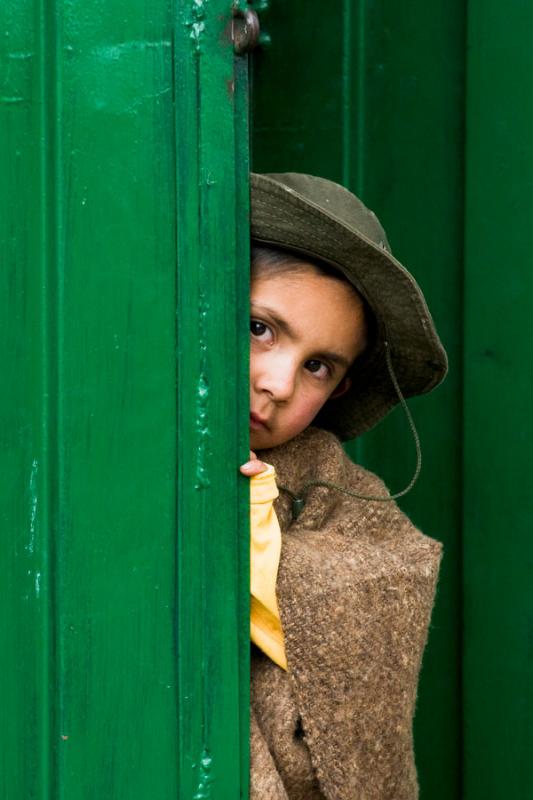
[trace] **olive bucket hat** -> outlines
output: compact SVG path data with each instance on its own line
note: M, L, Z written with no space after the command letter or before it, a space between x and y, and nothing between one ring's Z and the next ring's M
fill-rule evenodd
M340 271L365 299L375 318L375 334L371 346L350 368L351 386L346 393L325 403L315 420L317 425L333 432L342 440L352 439L373 427L401 400L393 378L405 397L428 393L443 380L447 371L447 358L421 290L412 276L392 255L384 232L376 216L355 196L342 186L324 178L299 173L251 174L251 237L254 242L274 246L326 263Z

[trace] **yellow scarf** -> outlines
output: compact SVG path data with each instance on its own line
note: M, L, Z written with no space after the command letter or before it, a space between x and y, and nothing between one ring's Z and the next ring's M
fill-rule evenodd
M251 640L278 665L286 671L287 667L283 635L275 590L281 547L281 531L273 505L274 499L278 497L279 493L276 483L276 474L273 466L269 464L267 470L251 478L250 483L251 518L251 547L250 562L251 584Z

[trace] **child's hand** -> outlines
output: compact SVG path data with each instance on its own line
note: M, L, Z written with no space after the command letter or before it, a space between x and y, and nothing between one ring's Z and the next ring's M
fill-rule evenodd
M263 462L257 459L256 454L252 451L250 451L250 460L241 466L240 469L241 473L249 477L256 475L268 469L267 465Z

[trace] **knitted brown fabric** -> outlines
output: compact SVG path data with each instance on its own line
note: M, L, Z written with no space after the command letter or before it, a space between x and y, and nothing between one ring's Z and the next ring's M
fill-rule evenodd
M252 780L250 788L250 800L288 800L288 796L269 749L259 727L252 708L251 715L251 752L253 759L253 768L256 774L260 776L259 780Z
M412 742L412 726L418 677L434 596L442 545L420 533L394 502L384 503L358 500L326 487L313 487L298 521L291 522L290 498L282 491L275 505L283 535L277 590L289 669L287 674L254 647L252 662L252 704L251 777L252 797L261 800L285 798L275 779L279 780L289 800L414 800L418 794ZM279 484L296 492L310 480L330 481L366 495L384 495L387 491L380 480L349 460L336 436L316 428L309 428L287 444L261 452L259 457L275 466Z

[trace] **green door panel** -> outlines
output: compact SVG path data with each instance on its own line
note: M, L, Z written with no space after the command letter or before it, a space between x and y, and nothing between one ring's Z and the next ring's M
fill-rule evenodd
M2 622L2 705L0 793L3 798L232 798L247 796L248 601L247 482L236 469L247 458L247 350L248 325L246 59L234 67L230 3L123 2L47 3L12 0L0 8L2 87L0 109L2 180L0 187L0 322L3 346L1 560L3 600L9 609Z
M533 378L531 363L531 300L533 289L532 252L533 118L532 95L533 51L531 44L533 6L514 0L503 8L494 2L470 4L468 16L468 72L467 90L464 377L464 629L464 695L465 799L506 797L527 800L531 796L533 779L533 497L530 490Z

